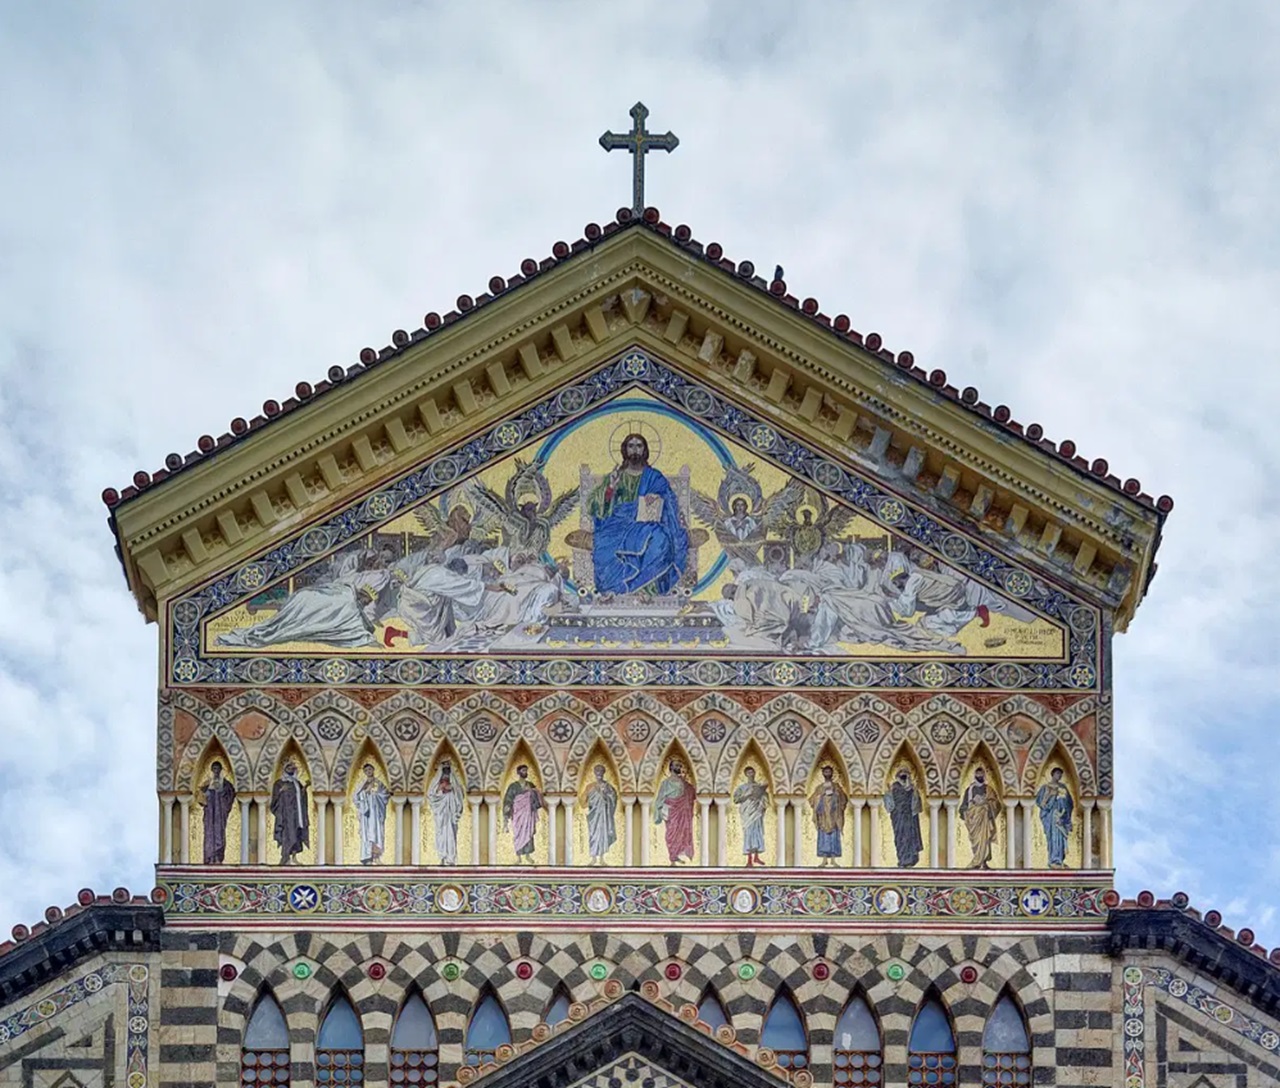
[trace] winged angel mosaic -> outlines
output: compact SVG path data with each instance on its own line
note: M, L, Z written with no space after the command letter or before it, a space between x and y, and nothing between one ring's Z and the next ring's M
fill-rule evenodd
M668 649L845 656L892 655L1060 657L1063 650L1061 629L915 544L708 431L701 424L641 399L610 405L558 432L533 453L503 460L212 620L206 634L210 650L449 652Z

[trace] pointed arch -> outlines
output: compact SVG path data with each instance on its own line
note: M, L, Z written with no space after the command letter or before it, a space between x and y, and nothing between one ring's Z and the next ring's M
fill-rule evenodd
M621 804L621 795L625 792L620 773L608 747L598 737L579 762L580 772L570 784L574 786L577 797L574 827L568 830L573 838L575 857L593 864L625 864L624 810Z
M456 759L455 770L461 770L463 779L471 790L481 790L484 779L481 761L474 743L469 735L461 729L433 726L423 732L414 751L408 775L406 792L410 795L420 795L427 789L445 749L451 750ZM400 721L404 715L397 715L396 722Z
M697 1007L699 1020L711 1027L713 1035L718 1028L727 1025L731 1026L731 1020L715 986L709 983L704 990L699 999Z
M949 1012L937 990L929 989L924 995L913 1019L908 1041L908 1085L955 1085L957 1073L957 1052L956 1035Z
M874 1012L861 990L855 990L850 996L836 1023L833 1039L833 1061L834 1083L852 1088L879 1088L883 1083L883 1032Z
M321 1019L316 1041L315 1058L316 1082L320 1084L339 1084L362 1085L364 1078L364 1035L358 1014L345 992L339 990L334 994L326 1011Z
M865 789L866 771L855 749L851 745L847 756L839 750L832 737L824 731L816 730L806 737L792 765L792 776L793 790L803 790L808 797L820 778L821 766L825 763L830 764L835 768L837 780L841 782L846 791L852 793L862 793Z
M867 774L867 791L872 795L882 795L889 788L894 764L904 747L909 747L914 761L919 769L925 790L932 796L941 796L944 791L943 775L935 757L936 748L916 725L900 725L893 728L882 740L876 750Z
M415 985L408 992L394 1019L390 1042L390 1083L398 1085L427 1085L438 1082L439 1050L439 1038L435 1020L420 990Z
M526 861L545 864L548 858L549 836L545 817L545 793L553 788L528 743L521 737L512 748L497 787L499 797L501 830L497 843L490 845L496 856L493 860L500 864L511 864ZM531 825L524 821L531 817Z
M640 832L648 838L651 861L665 856L672 866L681 861L696 862L699 856L699 824L696 800L699 786L696 771L679 737L671 737L659 761L655 761L655 772L650 784L642 786L654 797L652 816L648 826Z
M258 995L244 1031L241 1049L241 1084L258 1083L288 1086L291 1074L289 1031L283 1012L273 993L267 988L263 988Z
M959 791L963 777L979 749L985 749L990 764L1003 793L1014 794L1018 792L1018 763L1006 739L980 716L976 722L970 722L953 749L942 783L945 793L952 797Z
M336 788L341 788L352 776L357 774L370 749L375 753L389 787L394 792L405 791L409 777L398 746L385 721L374 718L364 723L364 728L352 729L342 740L335 755L332 779Z
M850 805L850 799L855 791L849 780L842 755L834 743L828 739L817 752L807 779L800 782L802 794L798 802L804 813L804 818L813 829L814 836L801 835L795 860L798 865L827 867L840 865L844 857L846 841L845 834L852 811L856 820L859 809Z
M960 802L957 812L964 833L956 836L958 858L948 859L952 867L984 869L1003 865L1006 858L1005 843L1010 830L1005 824L1005 812L1002 802L1001 780L995 760L985 743L979 741L971 753L963 773L959 776Z
M754 865L771 863L776 857L779 847L773 801L775 795L775 783L770 773L769 764L754 738L749 738L741 748L733 774L729 781L728 836L730 858L721 858L721 864L741 864Z
M923 856L927 865L930 856L929 831L927 820L928 777L923 764L909 740L903 740L887 764L887 781L883 797L884 815L880 822L881 858L894 860L899 867L915 867Z
M760 1045L773 1051L779 1067L788 1071L803 1069L809 1065L808 1037L802 1013L785 984L778 991L763 1021L760 1038Z
M537 767L543 788L552 792L560 791L560 769L553 750L545 735L521 715L507 724L495 743L490 755L485 775L484 787L487 793L502 787L507 771L518 761ZM524 754L517 758L517 750L523 750Z
M731 732L719 757L711 787L718 793L727 792L738 772L748 746L753 747L761 764L767 769L774 788L789 789L789 777L781 749L777 741L763 726L740 724Z
M401 863L399 835L390 805L390 795L393 788L388 771L378 747L367 735L356 752L343 784L346 801L342 831L345 857L360 860L362 864Z
M599 729L587 722L576 733L565 757L565 784L567 788L581 787L582 783L589 782L590 765L596 758L598 750L604 752L616 775L618 788L626 792L633 793L637 790L633 761L616 729Z
M464 1046L464 1064L473 1067L496 1062L498 1048L511 1045L510 1021L506 1011L492 986L487 983L478 994L467 1024Z
M998 998L987 1019L983 1032L982 1085L1009 1086L1020 1088L1031 1085L1033 1078L1031 1036L1024 1012L1011 990L1007 988Z
M315 790L319 788L313 775L313 771L306 758L301 747L292 737L280 749L268 789L274 793L275 786L280 781L287 766L293 764L297 770L297 777L304 787L306 797L301 822L301 847L294 856L300 864L315 864L314 834ZM260 856L265 852L270 862L280 862L280 843L276 833L281 821L273 812L270 844L259 844Z
M319 740L310 725L295 720L288 729L279 728L269 733L258 756L254 771L254 777L260 788L269 790L278 774L286 749L292 748L306 763L309 780L317 791L326 791L330 789L328 764Z
M244 784L237 779L234 766L218 738L210 738L202 754L193 779L193 802L199 818L190 820L188 848L192 859L200 858L205 865L225 863L227 851L231 850L233 861L237 860L241 835L241 806L236 803L237 787L244 789Z
M1042 761L1039 773L1032 783L1032 794L1035 811L1031 850L1033 856L1024 860L1027 867L1077 868L1083 865L1083 829L1079 811L1082 793L1070 755L1060 743L1055 743Z
M181 746L181 751L175 744L172 771L173 788L181 793L194 789L196 775L203 761L203 754L210 742L216 740L222 748L239 787L247 791L253 788L251 762L243 740L217 714L185 693L179 693L171 712L183 711L198 720L195 729ZM162 747L156 751L163 772L170 770L165 764L167 757Z
M554 988L542 1015L541 1020L549 1026L553 1027L569 1018L572 1001L572 997L562 980Z
M459 858L471 858L474 829L466 813L468 788L476 792L474 781L467 774L466 766L449 739L440 738L423 779L422 791L426 800L424 821L421 828L422 841L418 844L423 864L457 865Z

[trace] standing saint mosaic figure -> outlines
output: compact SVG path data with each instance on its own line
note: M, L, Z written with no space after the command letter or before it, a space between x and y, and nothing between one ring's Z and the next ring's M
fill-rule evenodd
M203 864L223 864L225 857L227 824L236 795L235 786L223 776L223 764L215 759L210 766L210 779L199 791L200 803L204 806L203 821Z
M616 823L616 813L618 802L618 793L606 779L604 764L597 763L593 770L595 780L586 790L587 809L588 845L591 865L603 865L606 854L617 840Z
M446 759L441 762L427 792L427 802L432 815L436 849L441 865L457 865L458 828L465 804L464 793L452 776L451 762Z
M682 859L692 861L694 857L693 826L696 790L685 774L683 762L674 758L668 764L668 774L661 784L654 800L653 822L665 826L665 842L670 864L678 864Z
M537 830L538 812L543 806L541 791L528 779L529 767L522 763L516 769L516 779L509 784L504 796L502 810L505 830L509 830L518 862L533 861L534 843Z
M1050 773L1051 781L1041 786L1035 798L1046 840L1049 868L1063 868L1073 824L1074 803L1069 789L1063 782L1064 771L1056 766Z
M357 815L361 845L361 863L366 865L375 863L382 859L385 847L385 824L390 795L387 786L377 779L374 764L366 763L363 767L364 778L354 797L354 807Z
M987 783L984 769L979 767L974 770L973 780L964 793L959 809L959 814L965 823L973 855L968 867L976 869L989 869L996 833L996 819L1000 809L1000 802Z
M309 845L310 822L309 817L308 786L299 779L297 764L291 760L284 765L282 777L274 783L270 805L270 810L274 820L273 837L280 849L282 866L291 864L299 853Z
M821 768L822 781L808 799L817 831L817 854L823 867L835 866L843 855L842 834L848 802L848 795L834 778L834 768L828 764Z
M757 781L755 768L748 766L742 771L746 780L735 789L732 795L732 802L738 806L742 824L743 848L748 867L765 864L760 856L765 847L764 824L768 802L768 788Z
M923 850L923 842L920 823L922 804L920 795L907 769L900 769L884 798L884 807L890 817L898 864L902 867L912 867L916 865Z

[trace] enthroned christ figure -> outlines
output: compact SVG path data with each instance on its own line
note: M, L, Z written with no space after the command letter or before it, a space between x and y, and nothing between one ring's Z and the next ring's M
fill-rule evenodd
M596 592L607 595L645 592L654 595L668 594L676 587L688 561L689 536L673 490L663 473L649 464L650 448L644 435L632 432L624 437L620 447L621 461L586 497L586 511L592 519L592 555Z

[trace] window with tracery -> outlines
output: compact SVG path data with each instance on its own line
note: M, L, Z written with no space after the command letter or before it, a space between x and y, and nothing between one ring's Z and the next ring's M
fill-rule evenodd
M246 1027L242 1048L240 1085L244 1088L271 1088L290 1085L290 1073L289 1034L283 1012L273 996L264 992L259 998Z
M364 1051L362 1030L354 1008L345 996L339 995L332 1003L322 1021L317 1041L315 1056L315 1084L321 1088L358 1088L364 1084Z
M837 1023L833 1043L833 1084L839 1088L868 1088L883 1085L883 1060L881 1034L874 1016L866 1001L856 994L847 1004Z
M947 1013L939 998L932 996L920 1007L913 1022L908 1045L908 1085L952 1086L957 1083L956 1041Z
M784 990L778 994L765 1019L760 1040L762 1046L774 1051L779 1067L790 1070L806 1068L809 1063L807 1035L801 1014L790 994Z
M415 992L408 997L396 1018L391 1038L389 1081L392 1088L407 1088L437 1084L439 1080L439 1045L435 1022L422 996Z
M1030 1040L1023 1014L1007 992L997 1002L988 1018L983 1034L982 1085L987 1086L1004 1086L1011 1088L1032 1085Z

